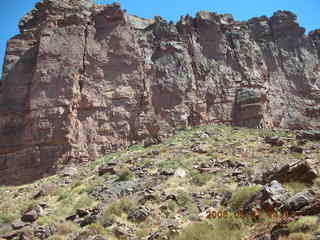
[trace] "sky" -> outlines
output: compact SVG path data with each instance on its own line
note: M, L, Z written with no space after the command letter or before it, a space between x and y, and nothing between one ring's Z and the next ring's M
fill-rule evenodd
M231 13L237 21L247 20L253 17L263 16L261 15L271 16L276 10L289 10L297 14L300 25L306 28L307 32L315 29L320 28L320 0L196 0L163 0L159 1L141 0L120 0L121 6L131 14L146 18L152 18L157 14L168 20L178 21L182 15L189 14L193 16L200 10L207 10L219 13ZM6 45L7 40L19 33L18 27L18 23L22 16L32 9L38 0L1 0L0 7L0 22L2 23L0 29L0 73L2 72L2 68ZM96 3L101 4L108 4L114 2L107 0L97 0Z

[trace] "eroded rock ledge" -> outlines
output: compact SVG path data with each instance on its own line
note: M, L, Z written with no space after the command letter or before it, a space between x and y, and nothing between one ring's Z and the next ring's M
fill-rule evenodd
M279 10L271 18L261 17L242 22L237 21L229 14L221 15L205 11L199 12L196 17L183 16L176 25L159 17L144 19L130 15L116 3L111 5L96 5L88 0L43 0L19 22L20 33L8 41L3 73L0 101L0 184L16 184L28 182L55 172L66 164L88 161L108 152L150 137L158 140L179 128L210 123L227 123L251 127L278 127L294 129L308 129L319 128L320 103L320 30L305 35L305 29L299 26L293 13Z

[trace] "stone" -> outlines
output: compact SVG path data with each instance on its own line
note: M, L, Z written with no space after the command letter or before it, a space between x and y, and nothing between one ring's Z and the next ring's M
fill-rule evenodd
M316 141L320 140L320 131L318 130L302 130L304 131L299 131L297 134L297 139L303 140L304 139L309 140Z
M253 239L256 240L271 240L271 236L268 234L263 234L258 236L257 236Z
M134 143L142 143L146 146L160 143L162 138L174 134L177 130L193 126L222 123L255 128L283 128L295 130L319 129L320 112L317 107L319 102L319 83L320 73L317 69L320 44L318 31L304 35L305 30L298 24L295 14L287 11L277 11L270 17L253 18L247 21L237 21L230 15L201 11L195 17L184 16L175 24L158 16L153 19L145 19L130 15L117 4L94 5L92 1L83 0L75 1L68 0L60 1L47 0L38 2L35 8L23 17L19 24L20 33L8 40L3 69L0 99L0 184L24 184L58 172L68 165L76 166L116 150L130 146ZM315 132L305 136L318 139Z
M205 144L195 144L191 146L191 150L194 152L199 153L201 154L206 153L209 151L209 145Z
M89 211L86 209L77 209L76 211L76 215L80 217L81 219L81 217L85 217L85 216L89 215Z
M284 144L283 140L282 140L277 136L268 136L264 138L265 142L273 146L283 146Z
M288 193L282 185L278 182L274 180L268 185L264 186L263 192L265 192L269 199L276 203L276 205L278 205L282 204L288 199L289 195Z
M37 210L33 209L29 211L24 214L23 215L21 218L22 221L25 222L31 223L32 222L36 221L39 217L39 212Z
M50 225L44 226L39 226L35 227L34 231L34 235L38 238L42 240L47 239L54 234L57 230L54 224Z
M320 232L316 232L315 234L314 232L314 238L311 240L320 240Z
M223 206L227 206L228 203L232 197L232 192L226 191L225 193L224 191L221 201L220 205L221 204Z
M171 168L165 168L167 169L163 169L160 171L160 175L167 176L173 176L175 174L175 170Z
M303 153L303 148L299 146L292 146L288 149L292 152L297 153Z
M306 215L304 216L311 215L316 215L320 214L320 198L318 195L317 198L310 202L307 203L309 204L303 207L295 213L298 215Z
M113 231L114 235L119 238L128 238L131 234L131 229L129 227L125 226L118 226L114 228Z
M78 172L77 168L73 167L68 167L64 169L61 174L63 177L71 177L77 174Z
M262 178L261 176L261 181L265 183L266 182L268 182L272 180L276 180L282 182L299 181L303 182L310 183L315 179L317 178L319 174L317 169L316 168L317 164L310 160L300 160L291 164L287 164L285 165L279 169L273 169L272 172L264 172Z
M279 224L275 226L274 226L271 231L271 240L279 240L283 237L285 237L289 235L289 231L287 226L283 224Z
M32 198L35 199L36 199L49 195L54 192L57 188L58 187L54 184L47 183L49 184L42 184L44 185L40 186L40 190L34 194Z
M314 192L311 190L306 190L308 191L301 192L296 194L287 200L284 207L285 207L286 210L291 211L295 211L299 210L303 207L308 205L310 203L315 199L315 192Z
M97 221L97 216L93 215L89 215L91 216L88 216L83 219L82 219L79 221L78 222L81 228L82 227L83 227L91 224Z
M107 240L109 239L104 236L100 235L95 235L97 236L93 236L93 237L89 239L92 240Z
M98 200L105 200L106 202L110 202L122 197L129 196L135 193L144 191L147 185L146 181L140 180L133 180L131 181L109 181L103 184L96 186L89 194L96 198ZM155 183L151 181L147 183L151 185Z
M30 225L30 223L24 222L20 220L17 220L15 221L11 224L12 228L12 229L17 230L18 230Z
M110 165L108 164L104 165L103 165L98 168L98 172L99 176L101 176L107 173L112 174L116 174L116 172L114 168L115 167L110 167Z
M141 222L145 220L150 214L150 210L145 207L140 207L138 208L130 209L128 213L128 220L135 222Z
M174 175L174 176L182 178L186 177L187 173L186 170L182 169L183 168L179 168L175 170Z
M243 204L242 208L245 213L251 213L256 210L254 209L262 210L268 212L273 212L277 209L281 209L289 198L289 194L285 188L278 182L274 180L272 182L264 186L262 190L258 192L250 199Z
M151 138L146 138L148 139L145 139L143 143L145 148L146 147L147 147L157 144L158 142Z

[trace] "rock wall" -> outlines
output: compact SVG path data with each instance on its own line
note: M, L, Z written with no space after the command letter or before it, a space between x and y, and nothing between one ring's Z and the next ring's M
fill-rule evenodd
M238 22L229 14L220 15L205 11L199 12L196 17L184 16L175 24L159 17L144 19L130 15L117 4L98 6L87 0L43 0L20 21L20 34L9 40L6 52L0 98L0 184L16 184L25 183L54 173L66 164L84 162L98 157L110 151L150 138L158 141L178 129L196 125L214 123L227 123L250 127L278 127L294 129L319 128L320 108L320 31L313 31L307 36L304 29L299 26L293 13L279 10L270 18L264 17L254 18L244 22Z

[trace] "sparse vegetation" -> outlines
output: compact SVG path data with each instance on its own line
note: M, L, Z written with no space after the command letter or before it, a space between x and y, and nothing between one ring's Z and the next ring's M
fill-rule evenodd
M233 194L231 199L230 201L230 205L233 210L237 210L248 200L252 197L259 191L261 190L261 186L257 185L253 185L251 186L245 186L240 188Z
M312 240L313 238L311 234L309 233L305 233L299 232L301 233L293 233L291 234L287 237L281 237L280 240Z
M206 210L212 208L220 208L221 200L226 192L233 193L225 201L225 211L235 212L263 186L257 185L247 185L261 169L276 169L276 166L296 161L296 155L288 152L289 147L296 144L294 139L290 141L290 133L271 130L236 128L223 125L208 125L184 130L156 145L145 147L141 144L132 146L127 149L112 153L78 168L78 174L66 180L60 175L42 179L32 184L18 187L0 187L0 235L12 231L11 223L20 218L23 213L44 202L49 206L34 223L41 227L56 226L57 232L48 239L63 240L74 234L81 240L90 238L95 235L105 236L113 240L127 238L118 236L113 229L122 226L139 239L147 238L151 235L160 232L170 239L178 240L241 239L265 231L269 231L282 218L278 217L271 218L262 212L259 219L232 217L199 221ZM285 240L309 240L312 232L319 231L317 217L307 216L288 224L290 235ZM282 184L292 194L311 188L316 192L320 183L318 177L311 185L297 181ZM79 216L73 221L65 221L67 217L74 216L80 211L89 212L99 208L99 214L92 218L92 222L80 226ZM127 220L131 209L138 209L142 205L146 206L149 216L142 222ZM264 136L279 136L284 139L284 146L272 147L264 141ZM55 184L52 192L33 199L43 184ZM100 166L110 162L115 171L101 176L97 173ZM319 160L319 153L315 150L307 156ZM178 236L176 229L181 225L183 229ZM186 174L177 175L179 169ZM163 227L170 222L170 229ZM203 150L197 151L199 145ZM135 185L137 181L142 187ZM303 151L301 158L306 155ZM103 194L107 195L106 201ZM84 216L81 221L88 217Z
M309 231L316 230L319 224L319 217L315 216L304 216L306 217L302 217L297 220L293 222L290 222L288 225L289 232L293 233L296 232L304 232Z
M202 186L206 184L212 177L213 176L209 174L205 174L197 173L192 176L191 182L196 185L198 186Z
M114 215L119 216L119 217L124 213L126 213L136 205L136 202L132 199L125 197L115 202L108 206L104 212L104 217L108 217Z
M302 182L294 181L286 183L284 185L292 195L297 193L300 192L301 192L307 188L306 184Z
M239 230L244 228L244 226L239 219L233 218L224 218L208 222L196 223L192 224L185 228L179 236L174 239L177 240L213 240L211 239L219 240L223 240L227 239L234 240L240 240L243 235L243 231Z

